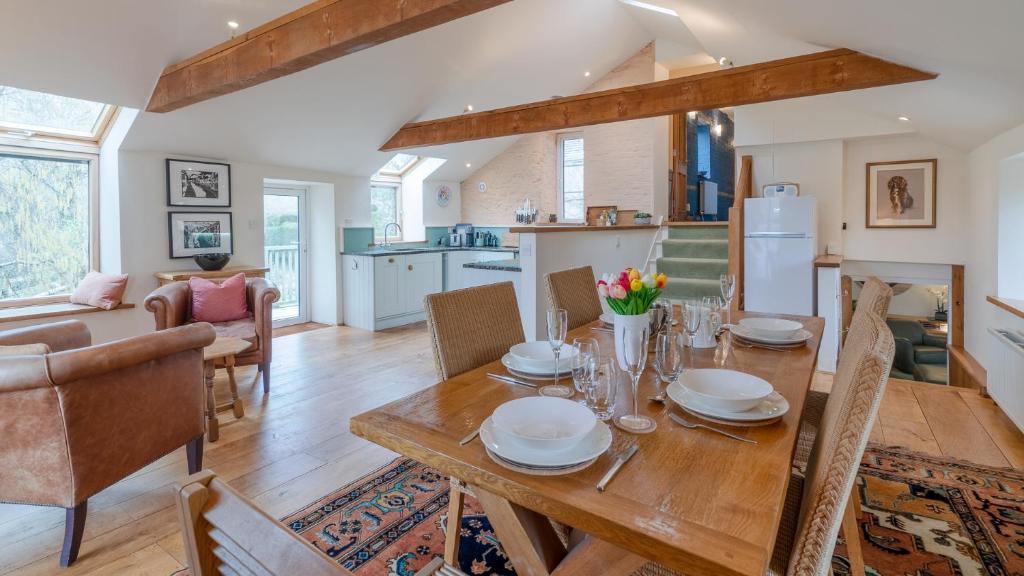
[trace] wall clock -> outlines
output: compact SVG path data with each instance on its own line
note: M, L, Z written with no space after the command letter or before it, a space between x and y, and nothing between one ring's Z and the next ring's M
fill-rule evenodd
M451 197L451 190L449 186L442 184L437 187L436 192L436 200L437 204L441 207L445 207L449 205Z

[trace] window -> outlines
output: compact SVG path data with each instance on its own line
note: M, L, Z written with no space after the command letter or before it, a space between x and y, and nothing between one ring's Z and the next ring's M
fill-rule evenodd
M15 148L0 148L0 300L39 299L49 296L70 294L90 268L98 268L98 256L94 247L98 236L95 223L97 194L95 156L90 155ZM10 304L40 303L29 300Z
M584 142L582 132L571 134L560 134L558 138L558 177L560 217L563 222L581 222L585 220L584 183Z
M113 115L115 107L101 103L37 92L6 86L0 86L0 129L14 136L30 137L39 135L60 138L98 142Z
M403 176L411 167L415 165L420 158L417 156L400 153L395 155L392 159L379 170L378 174L397 176Z
M401 219L401 183L374 181L371 185L371 219L374 230L375 241L383 241L385 228L390 223L399 223ZM389 235L389 240L401 240L398 230L390 230Z

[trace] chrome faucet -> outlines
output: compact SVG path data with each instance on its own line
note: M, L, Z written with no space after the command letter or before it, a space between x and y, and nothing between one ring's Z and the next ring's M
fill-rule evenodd
M386 225L384 229L384 238L383 247L390 247L391 243L388 240L388 231L392 226L396 228L400 236L402 230L401 226L397 222L393 222Z

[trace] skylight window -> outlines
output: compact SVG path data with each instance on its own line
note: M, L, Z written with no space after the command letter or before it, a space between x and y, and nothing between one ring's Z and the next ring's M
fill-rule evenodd
M98 140L114 110L113 106L101 103L38 92L6 86L0 86L0 130L14 135L31 136L39 134L67 138L90 140Z
M398 153L379 170L379 174L401 176L419 160L418 156L400 153Z

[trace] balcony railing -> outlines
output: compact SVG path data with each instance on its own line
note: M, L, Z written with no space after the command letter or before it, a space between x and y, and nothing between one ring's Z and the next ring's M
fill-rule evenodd
M268 277L277 287L281 293L281 298L273 307L279 309L297 307L299 302L299 251L297 245L284 245L280 246L265 246L265 266L269 268Z

